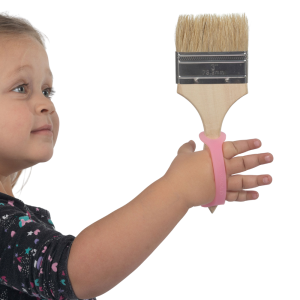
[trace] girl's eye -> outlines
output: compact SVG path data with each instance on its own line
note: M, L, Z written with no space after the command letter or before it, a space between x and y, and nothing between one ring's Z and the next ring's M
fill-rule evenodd
M49 88L48 88L43 91L48 91L49 95L48 98L51 99L53 98L51 98L55 93L55 89L54 91L53 87ZM19 86L14 89L14 90L20 88L24 86L28 86L30 84L23 84Z

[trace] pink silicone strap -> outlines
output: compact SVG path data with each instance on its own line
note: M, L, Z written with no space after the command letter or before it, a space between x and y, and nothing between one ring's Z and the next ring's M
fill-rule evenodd
M225 141L226 137L225 133L221 132L220 137L216 139L211 139L206 136L203 131L199 135L201 141L209 147L212 159L214 174L215 181L216 191L215 199L211 202L205 205L202 205L202 207L208 207L220 205L225 205L226 191L227 190L226 183L226 173L223 154L222 147L223 142Z

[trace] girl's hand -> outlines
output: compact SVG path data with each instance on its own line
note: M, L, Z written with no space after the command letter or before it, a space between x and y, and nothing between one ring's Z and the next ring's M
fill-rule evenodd
M179 147L178 154L164 176L165 178L176 195L181 197L185 201L189 208L196 206L205 205L213 201L215 197L215 185L213 167L209 148L205 144L205 149L194 153L196 146L193 140ZM260 140L256 139L242 140L232 142L228 141L223 143L223 153L225 164L227 183L226 201L243 201L257 199L258 193L252 190L250 191L243 190L257 187L263 185L267 185L272 182L272 178L269 174L263 175L244 175L236 174L273 161L273 156L269 153L264 153L235 157L235 156L248 151L259 148L261 144ZM266 161L265 156L270 156L270 161ZM253 143L259 142L258 147ZM252 196L257 193L257 198ZM268 182L263 181L267 178Z

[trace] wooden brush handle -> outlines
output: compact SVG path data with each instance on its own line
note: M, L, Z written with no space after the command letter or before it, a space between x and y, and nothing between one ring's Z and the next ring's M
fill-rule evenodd
M243 84L177 84L177 93L184 97L195 107L199 114L203 123L205 136L211 139L215 139L220 136L222 123L225 116L230 107L241 97L248 93L247 87L247 83ZM212 206L209 208L212 214L217 206Z

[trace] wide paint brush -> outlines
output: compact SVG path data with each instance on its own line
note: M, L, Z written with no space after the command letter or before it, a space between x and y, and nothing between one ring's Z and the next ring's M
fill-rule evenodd
M176 27L176 50L175 54L176 72L177 93L186 98L197 110L201 118L205 130L198 135L204 143L204 149L209 148L213 166L216 190L216 195L214 200L202 207L209 207L212 214L218 205L225 204L227 185L226 174L222 146L226 138L225 132L221 132L222 122L229 108L239 99L248 93L247 83L248 79L248 21L245 15L234 14L221 16L205 14L196 16L190 15L180 15Z

